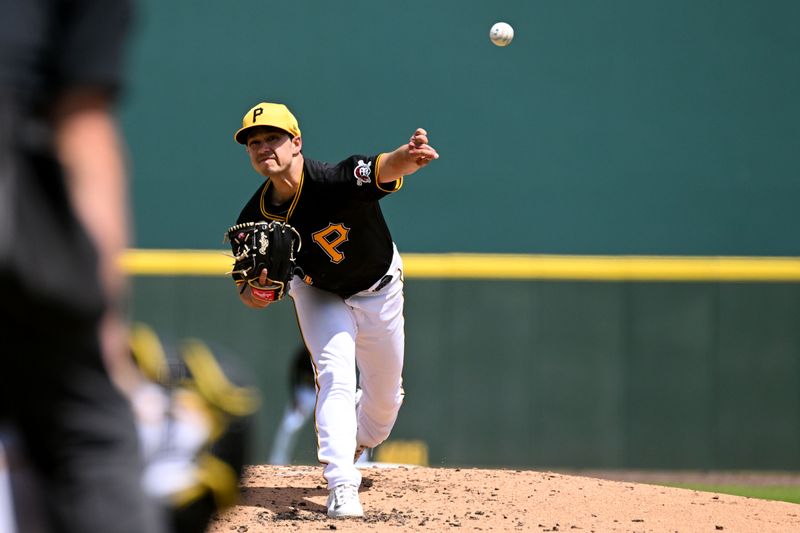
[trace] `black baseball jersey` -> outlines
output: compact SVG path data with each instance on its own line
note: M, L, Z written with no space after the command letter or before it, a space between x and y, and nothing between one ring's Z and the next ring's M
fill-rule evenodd
M390 183L379 184L375 176L380 156L353 155L334 165L306 158L300 182L294 197L283 206L272 206L269 201L271 185L269 178L260 186L242 210L237 223L264 220L278 220L287 222L298 230L303 244L296 260L306 283L346 298L375 284L388 271L393 255L393 241L379 205L379 199L402 188L402 178Z
M5 303L15 312L24 312L20 306L27 301L52 311L57 307L69 319L99 314L104 304L97 275L97 256L93 245L73 212L60 163L53 149L51 109L67 91L85 89L105 92L111 99L119 90L123 81L123 61L127 32L133 8L132 0L0 0L0 185L0 291L3 295L0 307ZM36 246L30 246L30 235L36 235Z

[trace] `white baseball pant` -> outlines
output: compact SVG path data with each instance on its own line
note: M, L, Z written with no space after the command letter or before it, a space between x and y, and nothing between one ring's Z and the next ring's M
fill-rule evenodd
M404 353L404 330L402 261L395 247L392 263L387 273L393 279L377 291L381 280L371 287L346 299L308 285L298 278L292 280L290 294L294 302L303 339L312 356L317 388L317 401L315 411L315 425L318 441L318 460L325 465L323 473L329 489L344 483L360 486L362 476L353 463L355 448L361 444L373 449L390 435L403 399L402 372ZM357 408L355 404L356 380L356 364L359 372L358 385L363 392Z

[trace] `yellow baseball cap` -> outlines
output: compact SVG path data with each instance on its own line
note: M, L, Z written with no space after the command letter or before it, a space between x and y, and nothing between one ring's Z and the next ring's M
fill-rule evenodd
M297 137L301 136L301 134L297 120L285 105L281 104L262 102L250 109L244 116L242 120L242 128L235 133L234 138L239 144L246 144L247 130L252 128L265 126L278 128L287 132L293 136Z

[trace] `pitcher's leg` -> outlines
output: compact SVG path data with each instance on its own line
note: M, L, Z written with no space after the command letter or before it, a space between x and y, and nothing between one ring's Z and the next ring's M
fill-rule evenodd
M388 437L395 423L403 399L402 372L404 357L404 328L402 282L398 280L386 288L387 294L362 298L356 305L356 314L359 328L356 349L359 372L359 382L362 393L357 415L358 426L357 437L358 444L372 448L378 445Z
M318 460L325 465L324 474L329 489L344 483L360 486L361 474L353 465L353 454L356 444L355 392L356 386L355 361L355 342L356 328L351 308L339 297L295 281L292 286L291 294L294 301L302 334L307 347L312 354L317 390L317 401L315 413L315 427L318 439Z

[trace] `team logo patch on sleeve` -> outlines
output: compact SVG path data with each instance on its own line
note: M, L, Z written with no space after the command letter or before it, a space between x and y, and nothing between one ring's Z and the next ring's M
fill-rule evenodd
M365 163L363 160L358 160L358 163L354 170L354 175L357 181L357 185L360 186L367 183L371 181L370 177L371 173L371 161Z

